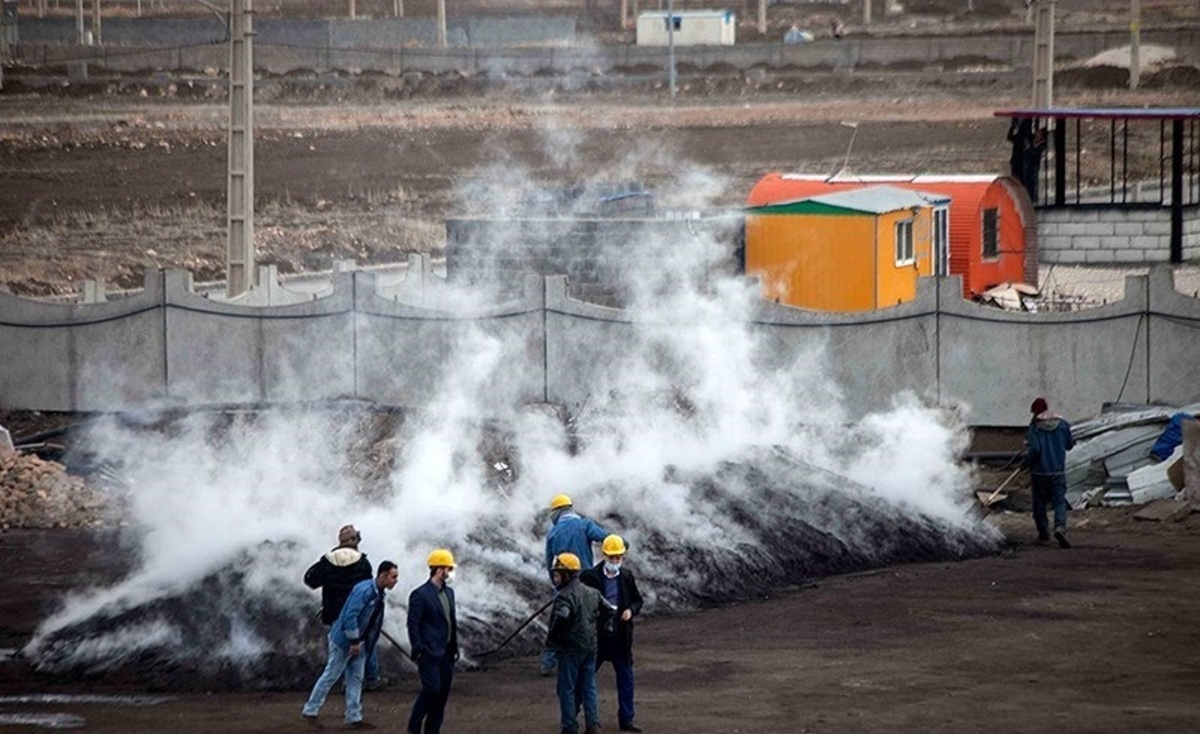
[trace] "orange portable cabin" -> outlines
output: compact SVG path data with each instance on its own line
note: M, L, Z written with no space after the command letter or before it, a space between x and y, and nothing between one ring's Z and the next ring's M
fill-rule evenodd
M945 221L949 197L886 186L876 186L815 196L792 202L780 202L746 210L746 273L761 277L764 299L810 309L847 312L871 310L910 301L915 297L918 277L934 274L940 253L946 252Z
M970 298L1005 282L1037 284L1036 217L1027 193L1016 179L1000 175L936 175L902 176L898 175L836 176L774 173L763 176L751 190L746 203L751 208L794 201L818 195L881 185L950 196L948 270L936 273L962 276L964 297ZM747 232L747 250L751 246Z

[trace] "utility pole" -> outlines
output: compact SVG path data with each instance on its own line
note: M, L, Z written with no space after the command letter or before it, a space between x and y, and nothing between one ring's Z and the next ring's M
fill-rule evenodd
M101 0L93 0L92 33L92 41L93 45L102 45L102 39Z
M76 0L76 21L77 45L83 46L86 45L86 41L84 17L84 0Z
M356 18L356 0L348 0L348 16L351 20Z
M446 48L447 44L446 9L445 4L445 0L438 0L437 5L437 42L438 48Z
M393 5L394 13L394 17L400 18L404 16L404 7L403 0L394 0Z
M765 35L767 32L767 0L759 0L758 5L758 30L761 35Z
M252 287L255 264L254 231L253 74L253 58L252 51L253 23L252 0L231 0L230 37L231 60L230 67L230 114L227 193L228 203L227 298L233 298L246 292Z
M1131 90L1136 90L1140 82L1140 0L1131 0L1131 16L1130 27L1131 39L1130 72L1129 85Z
M674 32L675 20L673 12L673 0L668 0L667 5L668 59L669 95L672 101L675 99L677 86L674 39Z
M1035 21L1033 84L1033 107L1043 109L1051 107L1053 103L1053 85L1055 0L1035 0Z
M869 26L871 23L872 0L864 0L863 22L865 26Z

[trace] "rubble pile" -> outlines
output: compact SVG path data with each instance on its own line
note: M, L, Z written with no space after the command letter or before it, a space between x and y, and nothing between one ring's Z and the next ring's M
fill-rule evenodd
M21 528L77 528L102 526L105 503L105 496L89 486L80 478L69 475L62 464L44 460L35 455L27 455L14 451L0 454L0 529Z

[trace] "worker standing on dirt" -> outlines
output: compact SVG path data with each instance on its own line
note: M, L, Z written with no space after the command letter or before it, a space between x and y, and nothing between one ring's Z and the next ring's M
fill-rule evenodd
M365 553L360 552L361 534L349 523L338 530L338 546L323 556L307 570L304 576L304 582L310 589L322 589L321 622L328 627L336 621L353 587L360 582L372 578L372 567ZM374 648L366 662L364 688L369 691L378 690L384 683L379 672L377 655Z
M386 592L396 585L398 578L397 565L390 561L385 561L380 564L376 578L363 581L354 586L330 631L327 663L302 710L302 716L313 725L320 726L317 718L329 692L339 679L345 678L345 721L348 727L356 729L375 729L375 726L364 721L361 701L365 662L374 649L382 630Z
M1054 524L1053 537L1062 549L1070 548L1066 534L1067 505L1066 500L1065 453L1075 445L1069 423L1062 417L1050 412L1047 401L1042 397L1037 397L1031 404L1032 419L1026 435L1026 466L1030 469L1032 480L1033 516L1038 535L1038 544L1049 544L1051 538L1047 523L1047 503L1052 504L1054 511Z
M622 563L629 548L620 536L614 534L606 537L602 545L604 561L580 574L581 583L600 592L609 605L615 608L615 620L611 631L601 629L599 634L596 663L597 671L606 661L611 663L615 671L618 696L618 725L621 732L642 732L641 728L634 723L634 676L632 650L633 634L633 618L640 614L643 601L634 576Z
M409 734L439 734L452 684L455 664L458 658L457 621L455 599L451 583L456 565L452 553L445 549L436 549L428 555L429 580L412 591L409 597L407 624L412 660L418 667L421 689L414 703L407 727Z
M611 625L613 611L599 592L581 584L578 577L581 569L580 559L574 553L561 553L555 557L551 566L552 579L557 590L552 609L546 643L548 648L555 651L558 662L557 693L560 706L561 734L578 734L578 710L582 706L586 725L585 734L600 734L600 724L596 686L596 666L598 630Z
M592 544L602 542L609 533L594 521L583 517L575 511L571 498L565 494L558 494L550 501L551 527L545 540L545 567L550 570L554 560L559 554L569 553L591 566L593 562ZM551 674L555 665L554 651L547 647L542 656L541 675L545 677ZM553 570L550 577L553 584Z

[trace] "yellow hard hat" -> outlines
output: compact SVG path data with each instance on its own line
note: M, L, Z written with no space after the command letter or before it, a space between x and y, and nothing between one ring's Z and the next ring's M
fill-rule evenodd
M620 536L615 534L611 534L604 538L602 545L602 551L604 555L611 556L624 555L627 550L626 544Z
M557 570L580 571L581 567L580 559L574 553L561 553L555 557L552 569Z
M431 568L442 567L454 568L456 566L454 558L451 552L446 549L435 549L429 555L427 561L427 566Z
M550 505L550 510L557 510L565 507L569 507L573 505L571 498L565 494L558 494L552 498Z

